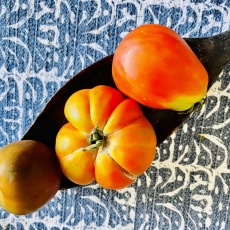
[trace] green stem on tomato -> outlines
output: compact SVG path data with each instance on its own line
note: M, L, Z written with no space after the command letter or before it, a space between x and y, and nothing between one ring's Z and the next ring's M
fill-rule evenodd
M97 128L96 126L91 132L89 136L89 137L88 141L90 145L84 148L83 151L92 150L101 146L105 143L105 137L102 131Z

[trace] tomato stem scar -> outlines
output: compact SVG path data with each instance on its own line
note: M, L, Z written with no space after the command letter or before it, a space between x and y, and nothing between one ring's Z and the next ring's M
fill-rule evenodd
M99 147L105 143L105 137L102 131L100 130L96 127L95 128L94 127L90 133L88 141L90 145L84 148L83 151L92 150Z

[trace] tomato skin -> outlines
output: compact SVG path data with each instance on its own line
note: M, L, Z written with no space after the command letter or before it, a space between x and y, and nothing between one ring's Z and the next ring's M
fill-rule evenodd
M101 151L98 154L97 160L95 163L95 170L96 178L98 183L103 186L103 188L116 190L121 189L130 185L134 182L134 178L132 179L126 176L120 169L116 163L108 154Z
M35 212L48 202L57 192L60 186L61 180L61 171L59 167L54 153L47 146L40 142L32 140L22 140L20 141L13 142L5 146L0 149L0 206L9 212L18 215L26 215Z
M122 103L118 106L111 116L104 128L104 132L108 133L107 140L109 144L107 147L108 151L113 159L122 167L129 172L133 174L138 175L142 174L149 166L149 162L152 162L155 155L155 151L156 143L155 144L156 137L154 132L152 132L152 127L148 120L144 117L141 109L135 101L131 99L127 99Z
M58 157L61 169L64 175L72 181L80 185L90 184L95 180L94 153L90 151L82 151L80 150L88 145L86 134L85 135L78 130L73 127L69 122L60 129L57 135L56 140L56 153L58 153Z
M62 171L66 177L75 183L83 185L89 184L95 180L103 187L109 189L120 189L128 186L133 183L136 177L146 171L151 164L155 156L157 139L153 127L145 117L139 105L132 98L124 99L119 91L107 86L97 86L92 89L82 90L76 92L66 101L65 112L66 116L69 122L60 129L57 135L55 149L60 165ZM102 141L101 145L95 147L96 143L92 138L95 134L99 138L102 138L98 142Z
M153 132L152 134L151 126L145 117L141 116L134 121L136 122L131 123L120 130L108 136L108 141L110 144L108 147L108 151L113 159L122 167L129 172L133 174L138 175L144 173L149 166L149 162L152 162L155 154L155 144L152 140L155 138Z
M115 52L112 65L112 74L116 85L121 92L146 106L159 109L170 109L178 111L183 111L188 109L198 102L202 100L206 93L208 84L208 75L202 64L182 37L172 30L164 26L155 24L147 24L138 27L129 33L120 43Z
M78 91L72 95L70 97L67 101L65 107L64 112L67 119L74 127L85 133L89 133L96 125L99 129L103 128L109 117L112 112L121 101L123 101L123 97L120 92L110 87L105 87L100 85L90 89L86 89Z

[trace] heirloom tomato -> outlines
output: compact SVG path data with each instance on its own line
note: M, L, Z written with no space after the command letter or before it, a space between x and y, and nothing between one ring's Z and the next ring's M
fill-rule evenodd
M121 92L146 106L159 109L169 109L179 111L189 110L196 102L201 102L206 93L208 84L208 75L204 67L192 50L182 37L171 29L161 25L153 24L147 24L138 27L129 33L121 42L118 46L115 52L112 65L112 72L113 78L117 87Z
M68 122L59 131L56 138L56 152L63 174L70 180L77 184L84 185L88 184L96 180L102 187L110 189L121 189L131 184L135 179L139 175L148 169L155 156L156 146L156 136L153 127L145 117L139 105L132 98L125 99L119 91L111 87L100 85L90 89L83 89L78 91L70 96L65 105L64 112Z

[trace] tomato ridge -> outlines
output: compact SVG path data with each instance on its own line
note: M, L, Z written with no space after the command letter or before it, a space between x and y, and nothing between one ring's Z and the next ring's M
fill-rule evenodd
M108 138L115 133L121 130L131 124L135 122L135 121L143 116L143 114L140 115L133 119L129 122L124 124L124 125L110 133L106 134L105 137L109 137Z
M104 148L102 149L106 151L103 152L106 153L112 160L117 168L123 175L132 180L135 180L137 177L138 176L128 171L118 164L117 162L111 155L107 150L108 149ZM99 152L98 155L100 154Z

